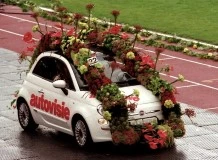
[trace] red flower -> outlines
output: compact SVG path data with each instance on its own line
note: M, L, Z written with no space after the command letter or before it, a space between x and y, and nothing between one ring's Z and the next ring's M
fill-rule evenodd
M67 30L67 36L71 36L74 35L75 31L72 27L68 32Z
M146 135L145 133L144 137L145 139L149 141L149 142L153 140L153 137L149 135Z
M88 40L92 42L95 42L96 40L97 37L98 39L98 35L97 31L93 31L89 32L89 33L87 37Z
M108 84L112 83L110 79L105 76L102 78L102 82L103 84L102 85L104 86Z
M145 124L146 130L151 131L153 130L153 126L149 123L145 123L144 126Z
M160 138L165 139L166 139L167 135L167 133L166 132L162 130L158 130L158 132L157 133Z
M157 138L153 138L153 142L157 144L159 143L159 139Z
M23 41L27 42L28 43L32 43L33 42L32 39L33 38L31 32L28 32L24 34Z
M157 149L157 144L153 142L149 142L149 145L151 149Z
M121 38L125 40L126 40L130 37L129 36L127 33L123 32L122 34L121 32Z
M120 13L118 10L114 10L110 13L115 17L118 17Z
M164 147L165 143L165 140L161 139L160 138L159 143L161 146L162 147Z
M118 25L111 27L108 31L109 34L115 34L115 35L119 33L121 30L122 26L116 26Z
M58 45L59 43L60 45L60 40L55 40L55 42L54 40L52 44Z
M68 10L64 7L58 7L56 11L59 12L63 12Z
M139 33L142 29L143 28L139 25L135 25L135 27L134 25L136 33Z
M161 103L164 104L166 100L170 100L174 103L172 104L176 104L176 100L172 91L165 90L161 95Z
M77 13L74 14L74 19L78 21L78 20L82 19L83 16L81 14Z
M35 48L36 47L27 47L27 51L33 52Z
M94 8L94 4L87 4L86 7L87 10L90 11Z
M185 115L186 115L190 118L191 117L195 117L196 115L195 111L192 109L185 109Z
M62 34L61 32L54 32L56 33L52 33L51 36L52 37L61 38Z
M151 68L155 68L153 67L155 66L153 61L149 55L145 55L143 56L142 57L142 63L141 61L140 65L147 65L151 67Z

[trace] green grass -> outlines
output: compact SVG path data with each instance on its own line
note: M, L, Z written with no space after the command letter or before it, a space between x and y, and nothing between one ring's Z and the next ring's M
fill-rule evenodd
M68 8L70 11L75 12L81 13L87 15L85 7L86 4L91 3L95 4L95 7L93 11L93 16L100 18L109 18L113 20L110 12L113 10L119 10L121 14L118 18L118 23L124 23L132 25L138 24L144 27L145 29L171 34L203 41L209 43L218 44L218 0L62 0L64 6ZM39 4L47 3L49 1L41 0L33 0Z

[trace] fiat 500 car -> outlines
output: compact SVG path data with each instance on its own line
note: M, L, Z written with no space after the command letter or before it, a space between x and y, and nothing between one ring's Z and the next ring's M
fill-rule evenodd
M25 79L19 92L16 104L18 111L18 117L21 127L25 130L35 130L40 124L74 136L78 145L82 147L91 142L103 142L112 140L108 121L103 118L102 113L101 103L90 93L87 85L73 64L64 57L55 53L56 52L45 52L40 54L32 66ZM137 82L136 80L120 69L116 69L113 73L111 80L118 85L123 94L128 95L132 93L133 89L137 89L140 93L139 97L129 97L128 101L137 103L137 107L134 112L129 112L129 122L132 125L140 124L154 120L154 119L159 121L163 119L161 108L161 104L158 98L152 94L152 92L148 90ZM105 69L105 76L110 77L112 71L109 64L111 61L105 60L104 55L100 53L96 53L98 61L104 65Z

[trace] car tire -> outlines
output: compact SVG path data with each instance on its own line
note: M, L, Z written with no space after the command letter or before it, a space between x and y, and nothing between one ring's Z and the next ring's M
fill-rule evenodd
M92 143L92 139L87 125L84 119L80 118L77 118L73 126L74 136L77 144L81 147L87 147Z
M29 108L26 102L23 101L19 103L17 107L18 111L18 119L21 126L25 131L34 131L38 126L39 125L34 122L36 121L34 121Z

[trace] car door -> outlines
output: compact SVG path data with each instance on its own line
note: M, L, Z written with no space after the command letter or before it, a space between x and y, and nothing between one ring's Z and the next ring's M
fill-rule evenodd
M67 90L72 90L74 87L67 67L64 62L57 58L50 56L48 57L44 57L40 59L33 70L32 75L35 76L35 77L37 84L35 84L32 90L31 98L30 103L31 106L34 107L34 111L35 111L42 124L55 129L61 130L65 132L69 132L71 126L67 125L70 118L69 97L59 88L54 88L52 83L56 80L61 79L66 81L67 85Z

